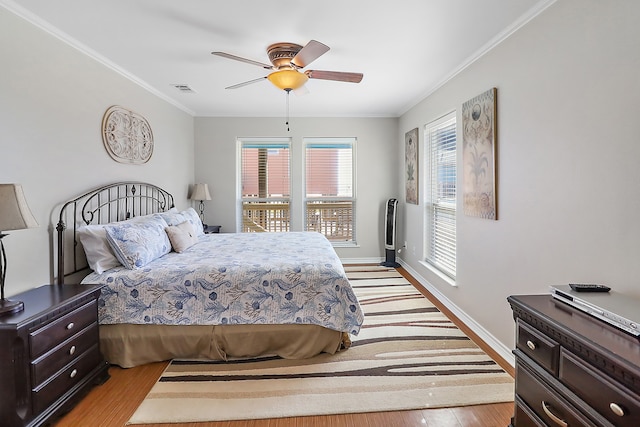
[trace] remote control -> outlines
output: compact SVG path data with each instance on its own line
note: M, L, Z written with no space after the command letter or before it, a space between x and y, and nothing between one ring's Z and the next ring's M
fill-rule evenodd
M599 284L570 284L571 289L577 292L609 292L611 288L607 286Z

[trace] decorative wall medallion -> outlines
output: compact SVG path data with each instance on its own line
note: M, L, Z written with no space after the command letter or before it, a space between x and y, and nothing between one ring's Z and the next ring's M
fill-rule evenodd
M119 106L112 106L104 114L102 125L102 132L103 142L107 151L112 158L120 163L139 164L145 163L150 159L153 152L154 144L152 131L150 126L146 119L140 115L136 113Z

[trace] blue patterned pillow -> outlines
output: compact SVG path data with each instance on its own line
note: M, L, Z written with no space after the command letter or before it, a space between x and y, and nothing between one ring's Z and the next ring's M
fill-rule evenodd
M184 222L187 221L191 223L196 233L196 236L200 236L204 235L203 225L199 215L193 208L189 208L186 210L179 212L174 208L170 209L172 210L158 214L166 221L169 226L175 226Z
M142 267L154 260L170 252L171 250L171 245L165 230L168 225L164 219L158 215L151 215L150 217L140 222L122 224L105 227L108 241L116 256L123 266L129 269L134 269Z
M192 224L196 232L196 235L199 236L204 235L204 231L202 222L198 213L192 208L188 208L187 210L180 212L184 217L188 221Z
M160 216L167 222L168 226L175 226L187 220L181 212L180 214L175 207L168 211L159 213L157 214Z

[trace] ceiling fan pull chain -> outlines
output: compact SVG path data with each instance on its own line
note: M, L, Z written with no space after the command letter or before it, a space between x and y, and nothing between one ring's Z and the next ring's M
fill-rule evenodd
M290 89L285 89L286 93L287 93L286 98L286 121L287 129L288 133L290 131L289 124L289 103Z

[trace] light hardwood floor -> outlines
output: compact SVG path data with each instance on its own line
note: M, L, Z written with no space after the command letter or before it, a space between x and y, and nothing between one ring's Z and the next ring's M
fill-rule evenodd
M487 405L421 410L350 414L240 421L170 424L147 424L143 427L414 427L489 427L508 426L513 412L513 403L501 403ZM166 367L169 362L159 362L128 369L111 367L109 371L111 378L105 383L92 389L86 397L67 414L56 423L54 427L123 427ZM447 315L472 339L513 376L513 368L488 347L458 319L427 292L417 286L437 307ZM413 284L418 282L400 267L399 271Z

